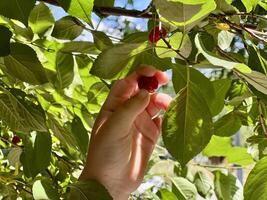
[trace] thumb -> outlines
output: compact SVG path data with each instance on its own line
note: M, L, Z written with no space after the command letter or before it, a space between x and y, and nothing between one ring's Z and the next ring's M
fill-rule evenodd
M146 108L148 105L150 100L150 96L148 92L145 90L140 90L140 92L136 95L128 100L119 108L115 111L106 123L115 128L116 128L117 125L120 131L121 131L126 128L131 128L132 124L138 115L142 113Z

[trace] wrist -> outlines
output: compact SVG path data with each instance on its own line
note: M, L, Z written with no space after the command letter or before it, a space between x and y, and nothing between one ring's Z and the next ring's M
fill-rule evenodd
M82 173L79 179L79 180L83 181L90 180L95 180L103 186L108 192L112 198L114 200L128 200L128 199L130 195L129 193L125 192L125 190L123 190L123 187L117 186L117 184L113 182L109 183L109 182L102 179L96 176L94 176L86 174L86 175Z

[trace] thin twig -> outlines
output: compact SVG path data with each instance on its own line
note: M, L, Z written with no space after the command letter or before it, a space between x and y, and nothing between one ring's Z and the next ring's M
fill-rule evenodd
M239 166L220 166L212 165L202 164L192 163L188 163L191 165L198 166L206 168L215 168L219 169L217 168L222 169L246 169L245 167ZM249 169L251 168L246 168Z
M223 16L250 16L250 17L258 19L259 18L265 20L267 20L267 17L260 15L255 14L253 13L249 13L242 12L238 13L234 13L228 14L223 14Z

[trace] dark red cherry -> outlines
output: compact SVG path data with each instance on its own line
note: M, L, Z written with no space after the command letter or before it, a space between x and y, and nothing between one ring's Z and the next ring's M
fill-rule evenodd
M155 27L150 31L149 36L149 40L151 43L155 43L161 39L161 38L165 38L167 34L166 28L165 30L162 26L161 28L161 30L159 26L157 26Z
M16 136L15 135L12 139L12 143L16 145L21 141L20 137Z
M151 93L153 93L158 87L158 81L156 77L155 76L151 77L141 76L138 80L138 85L139 89L144 89Z

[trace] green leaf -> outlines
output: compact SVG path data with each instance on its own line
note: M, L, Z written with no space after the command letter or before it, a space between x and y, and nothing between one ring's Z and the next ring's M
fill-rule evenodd
M119 44L105 50L97 57L91 70L91 74L95 75L101 78L108 79L112 78L121 71L121 70L130 66L137 55L141 53L146 47L146 43L125 43L123 44Z
M107 87L103 82L99 82L99 79L98 82L93 83L90 87L88 92L87 95L88 100L86 104L88 110L93 113L97 113L100 111L101 107L103 104L109 92L109 88L107 88Z
M215 156L219 157L220 156L226 156L229 150L230 149L232 148L231 143L231 138L229 137L221 137L214 135L213 135L209 143L203 151L202 153L207 156L210 157Z
M225 97L227 93L230 88L231 84L231 80L229 79L220 79L218 80L212 81L212 83L215 93L215 97L211 104L209 104L209 106L213 116L214 116L220 113L224 106L224 103Z
M75 17L77 17L81 19L90 24L91 24L91 14L93 7L94 2L93 0L87 1L89 0L57 0L61 7L63 7L66 12Z
M74 60L72 55L59 52L57 53L56 62L56 79L54 83L55 87L61 90L65 88L71 84L73 80L74 76Z
M237 9L233 6L231 5L232 1L233 0L215 0L215 1L217 5L217 6L216 10L223 11L221 12L228 13L236 13L237 11Z
M230 112L222 117L214 123L214 135L220 136L223 137L228 137L234 135L241 127L242 123L240 118L236 112Z
M267 194L267 182L265 181L267 177L267 157L264 157L256 163L255 167L252 170L248 176L247 180L244 187L244 199L247 200L266 200Z
M190 0L185 1L179 0L168 1L164 0L156 0L153 2L156 7L156 8L160 15L160 20L174 26L180 26L184 27L189 25L192 26L196 25L199 21L206 17L209 13L216 9L216 5L214 1L215 0L198 0L194 1ZM189 28L184 28L187 29Z
M220 171L214 171L215 178L214 182L215 186L215 192L218 199L219 200L230 200L228 199L235 200L242 200L243 198L243 192L241 183L237 180L237 178L229 173L226 175Z
M34 35L32 29L30 27L24 28L19 25L18 25L15 23L11 23L11 27L13 28L14 32L14 37L16 37L16 39L23 41L26 39L26 40L30 41L32 40Z
M248 151L247 148L243 147L234 147L229 151L228 151L227 155L227 159L229 163L238 164L236 165L246 166L251 164L254 163L252 156L246 151Z
M77 144L75 140L73 135L71 133L66 127L62 125L55 119L53 117L51 114L48 114L49 118L48 119L48 123L49 127L55 136L56 137L60 140L61 144L67 146L72 146L70 147L76 148Z
M201 94L207 103L207 104L211 109L210 105L213 105L213 101L215 100L215 91L212 85L210 80L204 76L201 72L191 67L187 67L176 65L173 68L173 74L172 79L174 88L176 93L177 93L186 86L189 81L198 87ZM188 80L188 70L190 73L190 80Z
M33 185L32 188L33 198L36 200L50 199L53 200L59 200L59 197L57 189L52 186L53 184L53 183L50 179L46 178L41 178L40 180L36 180Z
M248 144L249 143L254 144L261 144L267 147L267 137L266 139L265 135L254 135L250 137L247 139Z
M61 52L71 53L75 53L88 54L98 55L100 52L96 47L94 43L90 42L82 41L70 41L72 42L67 42L63 44L65 45L61 48Z
M77 24L77 23L73 17L69 16L66 16L56 21L52 34L53 37L60 39L73 40L79 36L83 31L83 27Z
M1 197L5 197L3 198L9 200L17 199L17 192L15 188L10 184L3 183L3 185L1 181L0 186L0 191Z
M29 19L29 25L35 34L36 33L42 33L45 31L53 25L55 21L53 16L49 8L43 3L40 3L34 7L30 14Z
M263 9L267 10L267 2L261 1L257 4L260 5Z
M184 178L180 177L175 177L171 178L173 184L172 185L172 190L175 195L176 195L177 199L182 200L192 200L196 199L197 194L197 190L194 184L191 183L191 182Z
M255 6L256 8L257 3L261 0L241 0L245 7L247 12L249 13L250 12L254 9Z
M186 163L203 150L208 143L211 137L212 133L212 124L210 111L206 101L204 97L201 92L202 88L195 84L191 79L194 75L191 72L189 67L187 70L187 83L185 88L180 91L169 107L167 111L164 116L163 122L163 126L162 134L164 143L166 147L173 157L177 159L183 167Z
M7 28L4 26L0 25L0 47L1 45L0 52L0 57L9 55L10 53L10 40L12 36L12 32Z
M161 200L178 200L174 193L171 192L166 189L162 188L164 189L160 189L157 193L157 194Z
M243 147L232 147L231 144L231 138L229 137L221 137L214 135L213 134L211 141L203 151L203 155L210 157L216 156L217 157L223 156L224 158L225 156L228 161L228 163L237 164L243 166L245 166L253 163L253 160L250 154L247 153L247 149Z
M261 73L256 71L252 71L251 73L247 73L239 71L240 70L235 70L238 76L246 81L251 85L257 90L261 92L266 95L267 93L267 76Z
M7 158L10 165L16 168L20 166L21 165L20 161L20 157L22 152L22 148L18 147L13 147L8 154L8 157Z
M267 54L263 51L259 49L254 45L252 46L248 46L248 53L249 55L248 60L248 64L250 68L254 70L262 73L267 74ZM265 59L264 57L265 55Z
M198 191L198 192L202 197L207 198L211 197L212 196L212 192L214 188L214 186L212 178L208 173L203 170L200 170L196 172L194 179L194 183Z
M0 111L1 115L0 116L1 120L5 123L12 129L17 131L28 132L35 130L36 131L46 131L47 129L45 123L44 117L41 111L37 108L35 104L27 102L26 101L26 100L21 98L17 98L11 92L0 86Z
M101 51L102 51L112 46L113 46L113 44L111 40L104 32L98 31L92 31L91 33L93 34L94 42L96 47Z
M69 199L90 200L111 200L113 199L109 194L105 187L96 181L92 180L88 180L86 181L79 181L73 184L69 185L69 186L71 189L71 193Z
M160 58L171 57L183 58L174 51L175 50L179 51L179 52L182 56L187 58L190 54L192 50L192 44L190 39L188 35L181 32L177 32L172 35L172 36L165 40L172 46L172 49L168 48L167 44L161 39L161 40L157 42L156 51L157 54Z
M25 1L17 0L1 0L0 3L0 14L6 17L18 20L22 22L26 25L28 24L28 19L29 15L35 4L35 0L29 0Z
M139 54L135 60L134 66L138 66L143 64L144 65L151 65L162 71L165 71L171 68L173 65L170 58L159 58L153 50L148 50ZM133 68L132 70L134 70Z
M18 43L12 43L10 44L11 50L11 54L8 56L4 58L4 62L9 74L20 80L34 85L43 84L47 82L46 73L42 65L38 59L36 53L33 49L26 45Z
M88 132L84 127L82 122L79 117L75 116L75 117L72 122L71 129L72 134L74 137L78 145L80 151L84 159L85 158L86 158L88 146L89 141L89 137Z
M203 54L204 57L212 64L216 66L218 66L222 67L226 69L230 69L230 70L235 68L242 69L242 71L251 71L249 67L246 65L242 63L239 63L225 60L225 59L218 58L218 57L215 53L211 52L208 52L203 43L201 40L200 36L198 33L195 38L195 44L199 52L199 53Z
M230 47L235 35L235 34L232 33L227 31L221 31L218 35L218 45L222 50L226 50Z
M21 156L21 162L23 166L23 169L24 173L27 177L31 177L33 178L39 173L46 169L49 165L51 156L51 149L52 143L50 134L45 132L41 133L42 132L33 132L28 136L24 136L23 141L24 147L23 152Z

